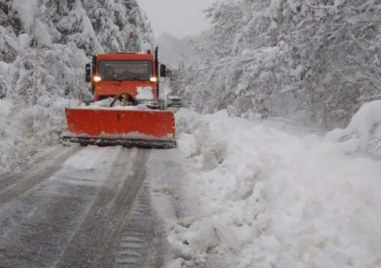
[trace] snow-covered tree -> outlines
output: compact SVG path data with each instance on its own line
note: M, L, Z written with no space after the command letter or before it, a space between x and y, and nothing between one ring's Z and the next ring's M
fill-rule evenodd
M381 0L358 1L354 0L234 0L214 4L207 12L213 26L209 34L211 42L203 49L208 52L208 57L203 56L209 63L200 70L192 73L194 83L188 86L184 84L183 91L192 91L192 104L201 110L208 112L227 107L235 115L248 115L253 113L296 116L305 120L311 119L327 127L345 123L364 101L381 97L380 79L381 75L380 25L381 9Z
M42 144L57 141L60 132L64 130L66 125L64 107L71 103L77 103L81 100L91 97L84 79L84 65L91 61L91 56L100 52L142 51L152 46L152 33L150 25L135 0L0 0L0 98L9 104L11 111L7 113L8 129L17 129L18 135L13 138L14 145L27 141L33 144ZM2 139L6 140L15 135L10 131L0 129ZM4 143L0 142L0 151L6 152ZM8 150L14 150L8 141ZM2 162L0 154L0 167Z

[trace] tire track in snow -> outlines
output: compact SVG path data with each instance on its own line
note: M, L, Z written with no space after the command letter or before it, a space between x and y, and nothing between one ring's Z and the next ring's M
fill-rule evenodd
M0 214L0 267L52 267L70 240L71 233L82 223L109 173L113 160L117 157L120 150L93 148L82 149L78 147L81 151L60 165L60 170L41 183L6 203L1 205ZM83 162L88 165L84 167L80 167ZM77 166L72 164L69 162L77 162ZM38 165L36 170L41 169Z
M120 268L163 267L163 248L161 239L161 235L156 234L160 228L155 216L151 207L150 188L148 184L145 184L140 192L128 218L126 221L122 231L117 254L115 260L115 267Z
M66 161L69 157L77 153L84 148L77 146L68 148L64 147L60 147L58 151L54 151L43 157L32 164L27 166L24 170L19 173L6 176L3 177L0 182L0 189L4 189L0 193L0 206L7 202L21 195L38 184L42 182L47 179L55 173L62 168L62 163Z
M146 164L150 155L151 150L130 150L124 149L118 157L112 173L105 182L105 186L101 190L84 220L80 226L76 231L70 242L55 265L55 267L113 267L118 246L120 232L122 229L126 218L144 182L146 169Z

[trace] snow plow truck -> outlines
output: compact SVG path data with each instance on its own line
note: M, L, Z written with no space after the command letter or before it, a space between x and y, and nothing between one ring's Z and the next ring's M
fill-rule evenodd
M97 145L101 146L118 145L129 147L164 149L176 148L175 131L175 122L173 112L165 110L163 103L159 99L159 87L160 77L166 77L166 66L158 63L158 48L156 47L154 56L150 50L143 53L118 53L100 54L93 57L92 63L86 64L86 82L91 82L91 90L93 94L93 99L90 103L73 108L65 108L68 132L62 136L63 142L72 142L84 145Z

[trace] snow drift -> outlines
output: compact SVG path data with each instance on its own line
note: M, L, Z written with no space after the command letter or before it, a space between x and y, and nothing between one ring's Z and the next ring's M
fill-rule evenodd
M381 203L381 166L379 161L365 156L361 150L348 151L348 145L339 140L333 141L331 133L325 138L313 133L296 123L285 119L271 119L266 121L250 120L229 117L225 110L205 116L186 110L180 110L177 115L178 127L180 131L178 145L189 162L191 172L185 180L192 188L202 204L198 210L202 212L186 223L181 219L172 226L168 240L178 258L172 263L173 267L181 267L191 257L196 258L224 259L228 267L379 267L381 263L381 236L379 210ZM351 123L343 133L357 133L354 137L364 142L370 141L368 133L380 133L372 130L379 122L380 102L374 102L364 106L353 118Z

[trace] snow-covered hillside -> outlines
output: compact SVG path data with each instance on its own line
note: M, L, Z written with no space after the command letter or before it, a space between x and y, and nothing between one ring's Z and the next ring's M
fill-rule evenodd
M57 143L60 132L64 130L66 126L64 118L64 107L72 103L77 103L81 100L91 98L89 91L89 85L84 82L84 64L90 62L92 54L104 51L140 51L152 46L152 33L149 23L134 0L116 0L106 1L94 0L74 1L0 0L0 103L0 169L5 168L9 170L15 163L15 157L25 159L37 149L39 145Z

